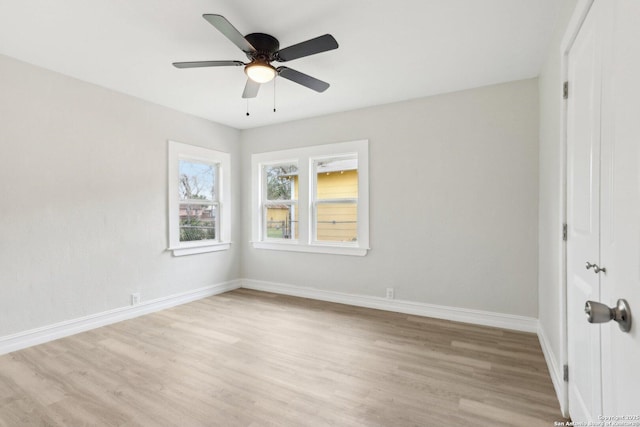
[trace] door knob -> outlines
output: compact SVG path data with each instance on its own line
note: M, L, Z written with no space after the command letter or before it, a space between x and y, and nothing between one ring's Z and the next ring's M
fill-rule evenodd
M587 261L585 265L585 268L588 270L592 268L593 268L595 273L598 274L599 272L603 272L606 273L606 268L602 267L602 268L597 265L598 264L593 263L593 264Z
M606 269L607 268L603 267L602 268L597 265L594 264L594 273L598 274L600 272L606 273Z
M587 301L585 304L585 311L589 323L605 323L611 320L616 321L623 332L629 332L631 328L631 322L632 316L627 301L623 299L619 299L615 307L611 308L601 303L592 301Z

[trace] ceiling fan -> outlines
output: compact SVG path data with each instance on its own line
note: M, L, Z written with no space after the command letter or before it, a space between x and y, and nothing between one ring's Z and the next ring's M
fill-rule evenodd
M283 49L279 49L279 41L271 35L262 33L253 33L243 36L223 15L211 14L204 14L203 17L246 54L250 62L246 63L234 60L183 62L176 62L172 64L177 68L190 68L228 66L244 66L244 70L248 77L242 96L244 98L253 98L257 96L261 84L271 81L277 75L318 92L324 92L330 85L325 82L298 71L284 66L274 67L271 62L285 62L338 48L338 43L329 33L288 47Z

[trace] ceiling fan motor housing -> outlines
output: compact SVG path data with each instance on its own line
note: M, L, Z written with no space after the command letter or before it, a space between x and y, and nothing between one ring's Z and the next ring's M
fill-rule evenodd
M256 50L256 52L251 52L247 53L247 57L251 60L257 59L269 62L277 60L277 53L279 49L279 41L274 37L270 35L262 33L252 33L245 36L245 38Z

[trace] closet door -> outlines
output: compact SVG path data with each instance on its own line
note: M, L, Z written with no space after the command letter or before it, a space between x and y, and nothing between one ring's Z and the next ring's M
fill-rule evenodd
M567 306L569 381L569 411L574 422L596 421L601 412L601 381L600 328L588 323L585 318L584 307L587 300L600 301L600 274L594 273L595 265L599 265L600 215L600 122L601 54L600 19L602 2L596 1L586 18L568 55L569 87L570 92L567 107L567 221L568 229L567 252Z
M601 261L607 272L601 278L601 302L613 308L619 299L626 299L633 317L630 331L626 333L613 321L601 325L602 335L602 353L603 413L607 416L630 417L618 419L618 425L640 425L640 179L640 2L636 0L608 0L611 9L609 37L605 39L603 70L601 186Z
M595 0L568 55L570 93L567 108L567 217L569 234L567 245L567 311L569 367L569 411L574 422L610 422L614 425L640 425L640 398L637 393L640 382L640 229L640 24L640 2L633 0ZM588 323L584 310L587 300L592 307L599 307L599 314L591 317L592 323Z

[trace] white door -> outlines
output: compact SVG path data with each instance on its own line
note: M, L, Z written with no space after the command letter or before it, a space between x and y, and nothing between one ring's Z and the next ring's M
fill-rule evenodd
M604 50L603 89L601 185L602 189L601 228L601 263L607 270L601 279L601 302L613 307L618 299L623 298L628 302L632 313L632 327L629 333L623 333L614 321L602 325L602 352L603 414L610 416L630 416L627 420L620 419L618 425L640 425L640 2L636 0L607 0L611 9L611 42L604 40L612 48Z
M568 55L570 90L567 114L567 217L569 228L567 247L567 295L569 368L569 411L574 422L601 422L614 421L613 425L640 425L640 106L640 2L633 0L595 0ZM583 310L585 302L590 300L614 307L618 299L625 299L638 317L628 333L621 331L617 323L588 324ZM607 270L596 273L595 268L585 269L587 261Z
M569 392L569 411L573 420L581 422L595 420L601 413L601 387L600 332L598 327L589 324L585 319L584 307L587 300L600 301L600 289L599 274L594 273L594 267L586 269L587 263L599 265L600 213L600 170L598 162L600 154L600 93L601 81L600 16L595 9L601 6L597 1L587 16L574 43L569 51L568 64L570 94L567 107L567 221L568 229L567 252L567 291L568 361L570 369Z

